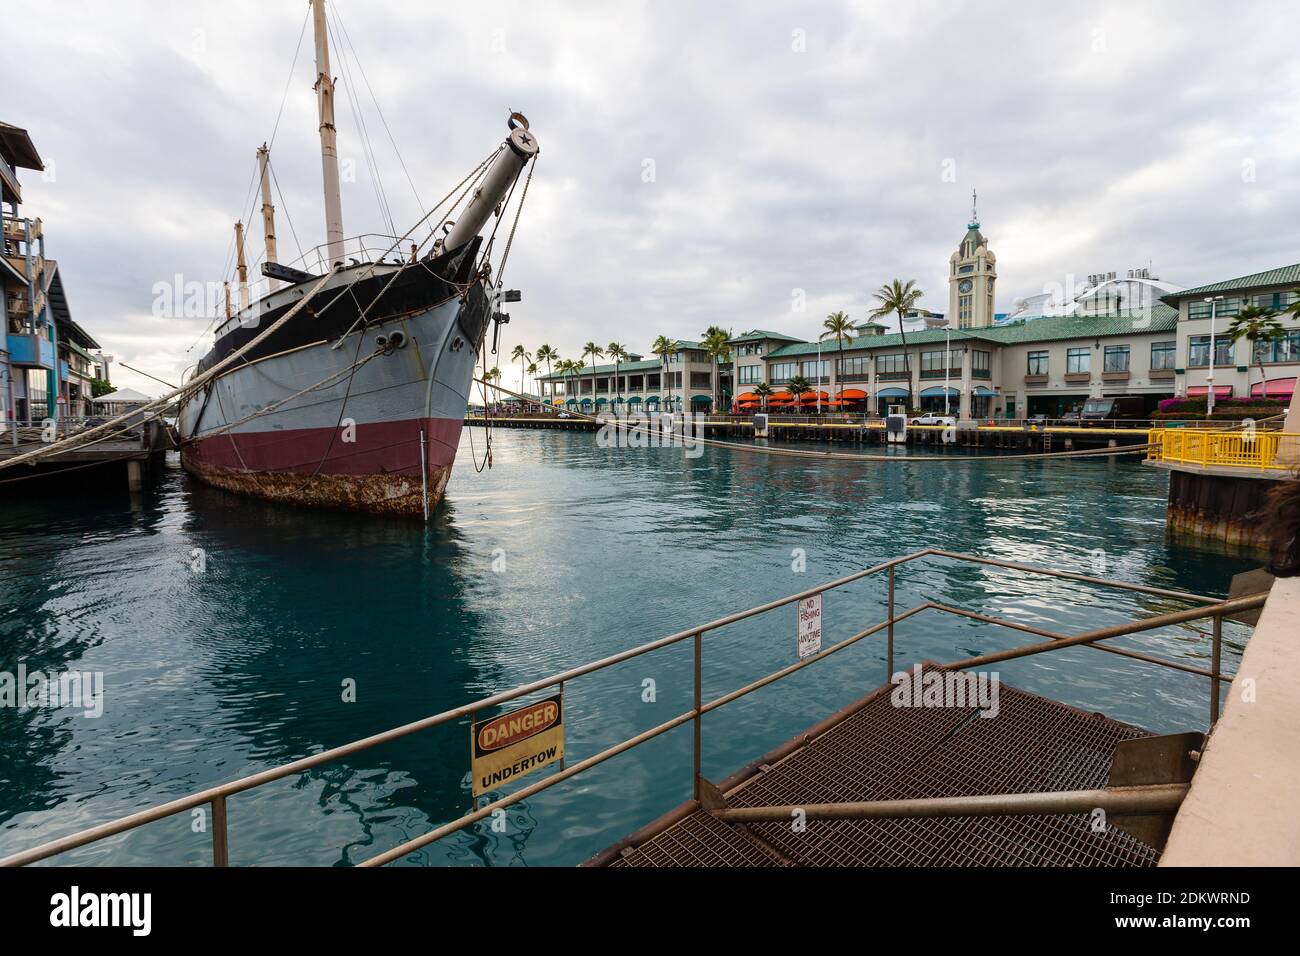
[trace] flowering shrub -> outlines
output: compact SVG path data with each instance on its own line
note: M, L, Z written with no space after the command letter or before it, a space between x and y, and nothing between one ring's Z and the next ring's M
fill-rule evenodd
M1245 408L1259 411L1263 414L1277 414L1286 410L1286 403L1277 400L1258 397L1218 398L1215 403L1216 411L1231 409L1235 411ZM1160 400L1158 404L1158 412L1169 413L1205 414L1207 407L1207 399L1203 397L1186 398L1176 397Z

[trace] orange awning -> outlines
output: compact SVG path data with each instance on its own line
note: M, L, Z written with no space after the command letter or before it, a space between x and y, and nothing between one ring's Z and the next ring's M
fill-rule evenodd
M737 402L753 402L759 400L759 396L752 392L746 392L737 397Z
M868 396L865 391L858 389L843 389L839 396L840 399L852 401L859 401L866 400Z

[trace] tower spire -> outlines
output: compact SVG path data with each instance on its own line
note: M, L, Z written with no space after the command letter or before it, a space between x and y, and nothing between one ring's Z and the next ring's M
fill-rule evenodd
M971 228L979 227L979 223L977 211L977 193L974 188L972 191L972 213L970 223Z

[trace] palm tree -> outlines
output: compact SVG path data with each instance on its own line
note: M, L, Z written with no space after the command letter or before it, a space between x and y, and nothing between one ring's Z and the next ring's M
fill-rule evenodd
M536 377L539 370L539 365L534 361L529 363L526 370L528 375L532 376L535 384L536 384ZM541 395L541 390L539 386L538 398L540 403ZM522 390L527 394L527 389Z
M512 359L520 362L521 366L521 383L520 392L527 392L525 377L525 364L533 358L526 350L522 344L517 344L514 348L511 355Z
M786 386L787 390L791 393L797 403L803 394L810 391L812 387L806 378L801 375L795 375L787 381Z
M593 342L589 342L585 345L581 354L580 359L585 361L586 357L590 355L591 359L591 366L594 372L597 364L596 359L604 356L604 350ZM593 402L595 399L596 381L593 374ZM579 369L585 367L580 363Z
M847 342L852 342L857 330L845 312L837 311L828 315L824 322L824 331L819 339L823 339L834 336L837 342L839 352L833 378L834 385L838 388L840 376L842 372L843 346Z
M774 391L770 385L765 382L761 382L752 389L761 399L763 411L767 413L767 402L768 398Z
M906 313L912 310L924 293L916 287L915 280L908 280L905 284L894 278L891 283L883 286L873 296L880 304L871 314L871 318L881 318L895 312L899 319L899 328L904 354L904 366L907 378L907 407L911 409L913 396L904 324Z
M568 361L557 359L553 370L561 375L561 380L565 386L565 396L568 397ZM554 393L554 385L552 389Z
M669 357L677 351L675 343L663 335L658 335L652 347L652 352L661 358L661 394L667 387L667 368ZM671 399L671 391L668 395Z
M703 335L702 344L706 353L710 356L711 370L711 398L716 412L720 404L720 363L730 358L730 349L728 343L731 337L731 332L716 326L710 326Z
M501 376L501 371L498 366L493 368L483 373L483 381L489 385L500 380ZM499 401L501 393L494 389L492 393L494 402Z
M1234 344L1244 337L1250 344L1250 352L1261 372L1261 397L1267 398L1267 383L1261 346L1282 338L1286 335L1286 331L1272 310L1252 305L1244 308L1232 319L1224 333Z
M559 352L547 344L540 345L535 354L535 358L537 362L545 362L548 379L552 371L552 362L558 362L560 358Z
M620 361L628 359L629 354L624 346L620 343L615 341L610 343L606 348L606 354L613 360L615 367L614 375L615 389L615 397L616 401L621 401L621 394L619 372Z

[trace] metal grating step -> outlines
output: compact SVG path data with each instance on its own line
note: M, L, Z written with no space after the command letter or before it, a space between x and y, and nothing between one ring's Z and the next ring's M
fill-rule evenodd
M731 806L766 806L1099 788L1105 786L1114 746L1121 740L1150 736L1150 732L1004 685L1000 686L998 717L982 719L974 708L903 708L892 706L887 692L866 697L856 712L779 763L753 777L727 795ZM787 823L726 824L700 809L615 860L611 865L670 866L774 865L783 862L811 866L1152 866L1160 853L1112 826L1095 833L1086 814L1003 817L944 817L920 819L811 821L801 833Z

